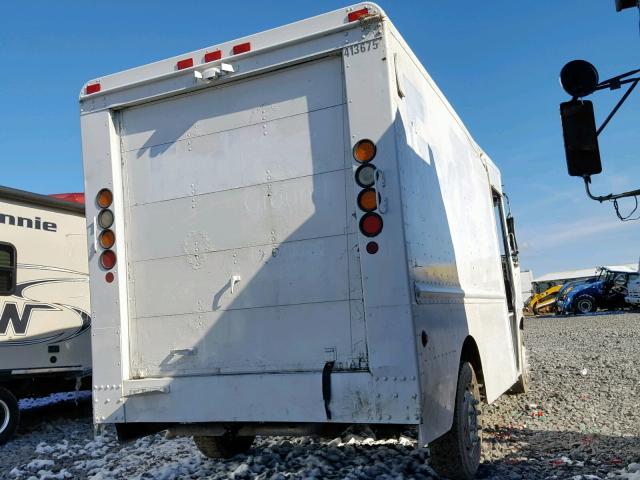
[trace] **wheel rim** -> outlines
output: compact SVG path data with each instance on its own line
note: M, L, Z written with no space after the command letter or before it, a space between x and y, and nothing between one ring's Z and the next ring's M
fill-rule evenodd
M4 432L9 425L10 417L10 411L8 405L2 400L0 400L0 434Z
M581 300L578 304L578 310L582 313L587 313L591 311L592 303L588 300Z
M473 449L479 444L478 427L478 415L476 406L478 402L471 391L467 389L464 396L464 410L466 419L464 437L465 447L469 450Z

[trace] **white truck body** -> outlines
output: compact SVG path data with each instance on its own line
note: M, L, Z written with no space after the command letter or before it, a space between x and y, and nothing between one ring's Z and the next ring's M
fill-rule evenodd
M450 429L460 358L476 362L486 398L491 403L514 384L522 373L520 280L506 229L499 170L475 143L448 102L378 5L366 3L88 82L80 95L93 321L95 423L182 425L182 431L226 423L271 425L364 424L419 425L422 442L431 441ZM370 239L358 227L364 213L356 204L361 188L353 179L358 165L351 150L360 138L375 142L377 212L384 221L382 233ZM116 266L107 273L99 262L96 194L104 187L113 191ZM370 240L378 244L377 254L366 251ZM365 9L366 14L351 22L350 14ZM329 374L330 396L323 384Z
M13 248L15 255L15 286L10 294L0 294L0 375L32 375L44 373L71 372L89 373L91 369L91 357L88 268L86 254L86 230L83 205L0 186L0 242Z

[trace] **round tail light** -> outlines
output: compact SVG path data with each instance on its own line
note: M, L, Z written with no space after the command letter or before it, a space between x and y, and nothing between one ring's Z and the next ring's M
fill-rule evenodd
M99 214L97 219L98 223L101 228L105 229L109 228L113 224L114 218L113 212L110 210L102 210Z
M359 162L369 162L375 157L376 153L376 147L374 143L370 140L364 139L357 142L353 149L353 155L355 160Z
M365 236L369 237L373 237L377 235L382 231L383 227L383 220L379 214L370 212L365 214L361 217L359 225L361 231Z
M103 268L107 270L112 269L115 265L117 260L116 255L112 250L106 250L101 254L100 259L100 263Z
M108 229L102 232L99 237L99 242L101 247L105 249L109 249L110 248L114 245L115 241L115 235L113 231Z
M112 203L113 199L113 195L110 190L105 188L99 191L96 197L96 202L100 208L105 208L109 207Z
M362 211L369 212L375 210L377 207L377 195L375 190L371 188L367 188L359 193L357 200L358 205Z
M358 167L355 174L356 183L363 188L373 187L375 180L375 173L376 167L372 164L363 164Z

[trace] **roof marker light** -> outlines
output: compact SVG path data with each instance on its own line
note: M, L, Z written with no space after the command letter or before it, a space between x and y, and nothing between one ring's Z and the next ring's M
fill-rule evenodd
M192 58L189 58L178 61L176 65L177 70L180 70L188 68L193 67L194 63Z
M99 83L95 83L93 84L87 85L85 89L85 94L90 94L97 93L101 91L101 84Z
M221 50L217 50L205 53L204 59L205 63L211 62L214 61L219 60L222 58L222 54Z
M348 13L348 22L353 22L358 20L364 16L368 15L369 13L369 9L367 8L364 8Z
M232 51L234 55L243 53L248 52L251 50L251 43L249 42L244 42L246 43L239 44L234 46L232 50Z

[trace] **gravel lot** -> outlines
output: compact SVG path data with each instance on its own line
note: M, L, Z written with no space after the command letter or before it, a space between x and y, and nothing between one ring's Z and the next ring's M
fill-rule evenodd
M485 432L484 458L480 471L480 478L570 478L574 479L629 478L640 480L640 454L640 314L582 316L526 320L526 334L532 370L532 388L529 394L515 397L505 396L493 405L482 409ZM212 461L204 458L187 438L167 440L158 434L123 446L117 444L111 430L94 439L91 421L91 401L86 393L76 403L72 394L48 405L24 402L23 421L19 436L0 449L0 479L127 478L152 479L203 478L251 478L270 479L301 478L429 478L435 475L428 465L428 449L417 449L412 435L390 440L377 440L362 432L331 440L272 438L259 439L248 456L240 456L228 461Z

